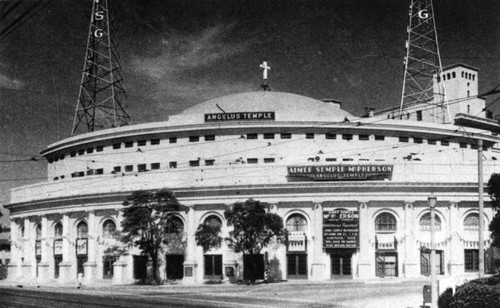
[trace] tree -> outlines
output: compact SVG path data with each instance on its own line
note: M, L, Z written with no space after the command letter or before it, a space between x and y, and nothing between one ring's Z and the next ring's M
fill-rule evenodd
M229 232L229 236L225 238L227 245L236 253L241 252L245 255L252 255L250 264L251 283L255 283L255 258L252 256L260 254L263 248L268 246L271 241L275 238L278 242L285 241L287 237L287 233L284 227L282 218L278 215L268 212L269 204L251 199L246 201L233 204L231 208L226 210L224 213L228 226L232 226L233 230ZM197 244L204 247L213 247L213 243L220 243L219 231L213 229L206 226L200 225L197 234Z
M125 208L123 215L122 228L123 235L122 240L126 243L136 245L141 251L149 256L152 262L153 281L159 284L158 267L158 257L163 245L167 244L166 229L172 221L173 214L180 210L180 205L173 193L165 189L155 191L137 191L132 193L123 204Z
M491 175L491 176L488 182L487 188L489 196L492 200L492 205L496 212L494 216L489 225L489 231L491 232L491 236L492 242L491 246L498 247L500 248L500 174L495 173Z

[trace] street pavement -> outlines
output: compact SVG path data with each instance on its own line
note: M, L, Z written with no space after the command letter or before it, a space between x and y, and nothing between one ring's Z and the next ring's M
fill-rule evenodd
M170 284L157 286L129 285L115 286L105 282L84 286L80 289L75 286L51 284L40 285L28 284L17 285L0 280L0 297L8 296L12 300L16 298L14 293L20 290L26 290L32 294L43 292L47 293L42 302L58 293L58 302L66 295L72 295L73 300L69 307L133 307L144 306L153 307L164 305L171 307L292 307L317 307L374 308L388 307L395 308L416 308L422 306L422 290L424 285L429 283L429 278L412 280L392 279L387 280L377 279L366 281L331 281L321 282L299 281L250 285L229 284L211 285L192 285ZM9 306L2 305L0 299L0 307L25 307L16 305ZM81 303L75 299L84 294ZM54 303L44 307L58 306Z

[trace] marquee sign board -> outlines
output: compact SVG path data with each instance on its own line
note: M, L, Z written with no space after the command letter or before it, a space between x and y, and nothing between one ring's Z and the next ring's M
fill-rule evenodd
M323 211L323 248L349 248L354 249L359 247L359 211L352 211L345 209L337 209L329 211Z
M263 120L275 120L275 112L234 112L232 113L210 113L204 115L205 122L217 122L236 121L240 121Z
M315 181L330 181L353 180L379 180L392 179L393 165L305 165L301 166L288 166L288 178L296 178Z

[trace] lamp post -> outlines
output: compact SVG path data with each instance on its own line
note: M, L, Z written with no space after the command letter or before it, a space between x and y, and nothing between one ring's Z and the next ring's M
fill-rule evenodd
M431 245L430 264L431 286L431 308L437 308L437 290L436 279L435 248L435 209L437 198L432 192L428 199L430 209L431 227L430 225L431 231Z

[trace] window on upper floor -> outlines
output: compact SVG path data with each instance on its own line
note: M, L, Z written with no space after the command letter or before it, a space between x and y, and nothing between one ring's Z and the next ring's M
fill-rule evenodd
M449 146L449 140L441 140L441 145L444 146Z
M291 232L302 231L307 231L307 221L303 215L299 214L293 214L288 217L288 218L286 222L286 227L287 231Z
M78 149L78 155L84 155L85 154L85 150L84 149L80 149L79 151Z
M325 139L336 139L336 134L332 133L326 133L325 135Z
M423 143L423 139L418 137L414 137L414 139L413 137L414 143L418 143L419 144Z
M209 160L205 160L205 165L208 166L213 166L215 161L214 159L207 159Z
M128 141L126 142L125 143L125 148L128 148L133 147L134 143L133 141Z
M275 134L273 133L264 133L263 138L266 139L273 139L275 138Z
M112 147L114 148L112 149L120 149L121 147L121 143L114 143Z
M385 140L385 136L381 135L375 135L375 140L378 141L383 141Z
M342 134L342 139L345 140L351 140L353 139L353 135L351 134Z
M314 139L314 133L306 133L306 139Z
M97 146L96 148L96 152L102 152L103 150L103 146Z
M198 160L193 160L189 161L189 166L192 167L198 167L200 165L200 161Z
M397 231L397 224L395 216L392 214L387 212L383 212L376 217L375 222L375 231L380 232L393 232Z
M358 136L359 140L366 141L370 140L369 139L369 135L367 134L361 134Z
M125 168L125 172L132 172L133 170L133 165L126 165Z
M420 231L431 231L431 217L430 212L428 212L421 216L419 223L420 229ZM435 219L434 230L437 231L441 231L441 221L438 215L435 215Z
M206 135L204 136L205 140L206 141L215 141L215 135Z
M146 140L139 140L137 143L138 146L146 146Z
M169 164L169 168L177 168L177 162L175 161L170 161Z
M468 144L463 142L460 142L459 145L460 148L468 148Z
M423 119L422 111L421 110L417 110L419 111L416 111L416 115L417 121L422 121Z
M105 238L113 238L115 234L116 229L116 225L114 221L111 219L107 219L103 224L102 230L104 239Z
M464 220L463 223L464 230L469 231L478 231L479 229L479 214L477 213L471 213L467 215Z
M160 163L156 162L158 163L151 163L151 170L155 170L160 169Z
M181 218L177 216L172 216L168 219L167 223L166 230L165 230L167 234L180 234L184 232L184 224Z
M121 166L114 166L113 168L113 172L116 173L117 173L121 172Z
M189 136L189 142L198 142L199 140L199 136Z
M452 73L452 78L456 78L456 73L454 70Z
M61 239L63 236L63 227L61 223L57 223L54 227L54 235L55 239Z
M428 144L432 145L436 145L437 143L438 142L434 139L428 139Z
M177 137L170 137L169 139L169 143L177 143Z
M251 164L255 164L258 163L258 158L247 158L247 163Z
M138 164L137 167L138 172L143 172L147 171L147 165L145 164Z
M97 168L99 169L95 169L95 174L98 175L102 175L104 170L102 169L104 168Z
M280 135L282 140L283 139L290 139L292 138L292 134L290 133L282 133Z
M160 143L160 139L151 139L150 144L153 145L159 145Z
M70 156L73 157L77 156L76 155L76 151L72 151L71 153L70 151Z
M409 142L409 137L404 136L400 136L399 138L399 142L405 142L405 143Z
M258 139L258 134L256 133L248 133L247 135L247 139Z
M87 223L86 223L82 221L77 226L77 238L79 239L83 239L88 238L88 227Z
M264 163L274 163L275 162L275 158L264 158Z

